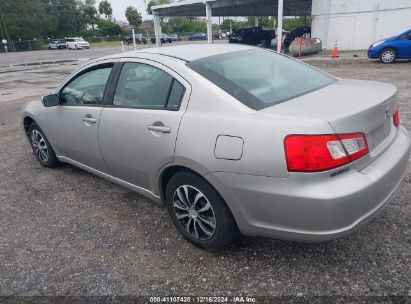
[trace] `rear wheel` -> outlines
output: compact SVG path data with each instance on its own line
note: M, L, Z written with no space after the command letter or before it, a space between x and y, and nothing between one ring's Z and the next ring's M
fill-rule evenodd
M41 165L51 168L60 165L60 163L56 156L56 155L48 140L41 129L37 124L33 122L29 127L29 139L34 153L37 159Z
M167 186L166 193L166 203L170 214L176 227L185 238L195 245L204 249L219 249L233 242L239 234L239 230L231 213L227 206L221 197L212 186L208 184L205 180L198 176L189 172L179 172L171 178Z
M386 49L384 49L380 54L380 61L387 64L392 63L397 59L397 54L395 50L390 48Z

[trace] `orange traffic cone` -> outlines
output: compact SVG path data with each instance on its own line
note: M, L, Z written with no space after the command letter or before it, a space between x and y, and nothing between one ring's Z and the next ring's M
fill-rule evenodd
M339 53L337 43L337 39L335 42L334 48L331 54L331 58L337 58L339 57Z

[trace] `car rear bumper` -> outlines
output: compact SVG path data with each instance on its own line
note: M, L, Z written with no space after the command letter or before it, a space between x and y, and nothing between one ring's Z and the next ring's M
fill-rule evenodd
M322 241L338 238L349 234L358 229L374 217L382 207L392 199L398 189L406 173L410 150L410 139L406 130L401 126L396 138L392 144L378 159L361 171L351 168L347 171L334 177L330 176L329 172L319 175L295 173L286 178L276 178L218 172L205 176L214 184L229 206L242 233L248 235L307 241Z

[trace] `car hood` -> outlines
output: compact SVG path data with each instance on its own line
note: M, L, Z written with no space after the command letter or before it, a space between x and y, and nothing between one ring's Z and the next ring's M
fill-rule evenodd
M385 38L378 40L379 41L391 41L396 39L398 37L396 36L391 36L393 37Z

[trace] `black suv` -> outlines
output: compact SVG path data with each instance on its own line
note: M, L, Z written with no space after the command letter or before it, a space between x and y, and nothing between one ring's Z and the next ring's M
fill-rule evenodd
M251 28L245 28L233 30L229 37L229 42L232 43L240 43L252 45L257 45L265 41L270 41L275 38L275 32L272 30L264 30L260 27L255 27Z
M145 44L147 43L147 39L144 35L140 34L135 34L135 39L137 44L141 44L141 43ZM133 43L133 38L132 36L130 37L126 37L122 40L128 45Z
M165 42L172 43L173 40L172 39L169 35L162 33L161 36L161 43L167 43ZM154 34L151 37L151 41L154 45L156 42L156 38Z
M289 47L292 41L293 41L297 38L304 36L306 34L311 34L311 27L301 27L295 29L285 36L284 41L284 48L287 50Z

